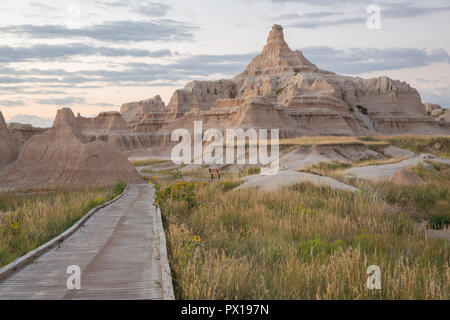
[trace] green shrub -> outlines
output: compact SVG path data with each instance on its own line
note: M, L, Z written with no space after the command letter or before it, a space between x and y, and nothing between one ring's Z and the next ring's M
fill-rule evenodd
M179 180L183 178L183 175L180 169L178 168L176 169L172 172L171 177L176 180Z
M302 258L317 257L329 255L335 251L340 250L344 247L343 243L340 239L332 242L322 239L320 235L316 234L313 238L307 241L300 241L298 248L298 256Z
M450 223L450 213L446 212L448 213L444 213L441 215L432 215L428 222L428 227L432 229L439 230L443 229L448 227Z
M126 182L120 181L118 182L114 185L113 190L114 194L119 195L124 191L127 186Z

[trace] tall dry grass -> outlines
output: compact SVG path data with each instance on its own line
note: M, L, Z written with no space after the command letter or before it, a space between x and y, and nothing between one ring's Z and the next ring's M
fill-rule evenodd
M104 203L112 199L121 193L127 185L119 183L112 187L101 187L89 189L81 191L57 191L53 193L41 195L15 196L12 194L0 194L0 202L4 210L9 212L0 219L0 267L4 266L57 236L69 228L85 214L91 209Z
M431 136L409 135L398 135L400 136L384 137L379 139L385 141L392 145L402 148L410 150L417 153L431 153L437 156L444 157L450 157L450 136Z
M163 192L160 200L168 237L170 261L173 274L177 298L184 299L448 299L450 279L449 262L449 243L445 240L426 239L422 230L406 216L392 213L386 204L367 193L356 194L303 184L269 193L253 190L230 190L239 183L220 183L174 187L167 192ZM367 269L371 264L380 266L382 273L382 290L367 290Z
M420 185L398 185L388 181L383 181L373 182L361 180L355 180L353 185L367 189L372 190L385 201L390 204L396 206L398 211L402 212L416 222L420 223L425 221L431 229L441 229L449 227L450 223L450 165L434 162L429 162L430 166L419 165L410 169L418 174L422 179L424 183Z

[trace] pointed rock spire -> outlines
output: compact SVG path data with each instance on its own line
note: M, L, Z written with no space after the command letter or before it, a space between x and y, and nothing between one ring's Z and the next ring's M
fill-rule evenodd
M272 27L266 44L261 54L255 57L247 67L242 76L255 76L267 74L289 73L300 72L322 72L317 67L306 59L300 51L292 51L284 40L283 27L277 24Z
M287 46L287 44L284 39L283 29L282 26L278 25L274 25L270 33L267 41L267 45L272 45Z

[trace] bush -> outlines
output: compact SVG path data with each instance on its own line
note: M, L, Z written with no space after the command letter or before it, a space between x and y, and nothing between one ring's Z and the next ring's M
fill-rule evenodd
M122 181L117 182L114 186L113 189L114 194L119 195L124 191L127 186L127 184Z
M450 214L448 213L440 215L434 215L429 219L428 223L428 227L432 229L439 230L443 229L448 227L450 223Z
M340 239L332 242L327 241L321 238L320 234L315 234L312 240L305 241L301 241L298 248L298 255L300 258L304 258L317 257L329 255L338 250L341 250L343 247L343 243Z
M177 169L173 171L172 175L171 175L173 179L178 180L182 179L183 177L181 170L178 167Z

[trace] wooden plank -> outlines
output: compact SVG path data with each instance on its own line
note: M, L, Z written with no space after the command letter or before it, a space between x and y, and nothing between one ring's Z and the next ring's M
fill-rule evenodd
M0 282L0 299L163 299L161 263L159 257L159 252L155 251L155 241L159 243L159 239L155 239L154 231L157 227L158 219L153 202L153 190L151 185L130 185L128 191L123 197L107 207L101 209L86 222L83 226L64 241L59 247L55 247ZM81 290L67 290L66 281L69 276L66 271L69 265L76 265L80 267L81 273Z

